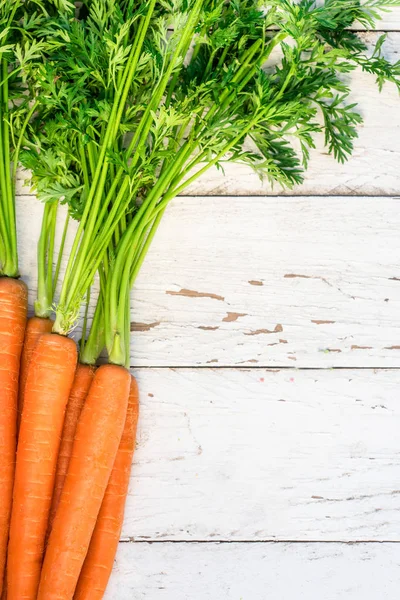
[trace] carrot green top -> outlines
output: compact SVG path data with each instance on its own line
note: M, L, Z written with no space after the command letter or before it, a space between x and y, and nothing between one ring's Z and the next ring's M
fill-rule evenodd
M0 275L19 277L17 246L15 199L16 176L20 153L26 129L37 107L36 97L29 80L32 71L42 59L45 43L40 38L39 29L47 19L66 10L70 11L72 6L68 0L51 0L47 1L29 0L0 0L0 7Z
M348 29L355 21L368 26L374 25L380 11L400 3L396 0L326 0L322 4L313 0L270 0L262 4L255 0L142 0L85 0L77 13L62 11L42 27L42 35L47 45L47 60L36 74L36 93L46 100L49 118L66 149L54 157L53 145L45 153L41 130L20 157L32 170L38 193L46 201L62 198L80 222L70 254L56 312L55 332L67 334L76 322L82 304L98 272L100 276L101 294L91 342L86 347L87 361L92 360L102 337L95 328L104 322L104 338L111 362L123 365L129 354L128 295L168 203L211 167L222 169L225 161L248 163L263 178L289 188L302 182L316 134L323 131L328 151L342 163L351 153L361 118L354 104L348 103L349 87L341 75L359 67L375 75L379 86L390 80L399 87L400 63L392 65L383 57L381 36L371 54L361 39ZM62 177L48 168L63 155Z

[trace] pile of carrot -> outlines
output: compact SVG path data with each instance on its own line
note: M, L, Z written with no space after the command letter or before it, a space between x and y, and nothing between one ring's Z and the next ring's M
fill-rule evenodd
M129 371L129 352L100 366L95 365L104 345L102 317L104 300L100 293L95 314L87 340L87 315L80 346L65 332L57 333L52 315L70 217L80 220L84 216L72 207L74 193L90 194L89 188L98 184L98 176L83 169L84 151L69 130L63 138L55 128L56 121L63 127L64 107L51 99L46 86L46 75L58 66L63 68L57 45L50 39L53 25L60 29L69 21L74 22L75 7L67 0L40 2L36 0L6 0L0 4L0 23L4 26L0 51L0 442L0 480L2 491L0 506L0 597L4 600L29 600L57 598L102 599L105 592L120 538L136 437L139 407L139 395L136 381ZM40 147L40 157L32 167L32 184L47 194L37 252L38 287L33 316L28 319L28 288L20 278L17 252L16 177L18 164L28 162ZM56 225L62 190L68 195L69 205L60 245L56 247ZM67 162L53 171L47 162L44 176L43 161L58 156L62 162L67 152L78 154L83 162L68 169ZM94 144L90 149L90 160L103 167ZM106 254L99 270L109 270ZM59 187L70 185L76 183L76 192ZM108 253L118 240L108 239ZM86 300L92 286L91 280L84 290ZM35 177L40 169L40 184Z
M2 502L0 506L0 595L7 600L65 598L102 599L111 573L121 531L137 428L139 404L138 385L125 366L113 364L98 366L78 363L78 347L72 339L52 332L53 320L34 316L27 320L28 302L27 287L19 278L0 277L0 366L1 372L0 395L2 414L0 422L0 472L2 488Z
M2 585L4 585L5 565L7 559L7 599L102 598L110 576L121 531L138 421L138 389L136 381L123 366L105 365L96 368L77 364L77 349L74 340L54 334L41 333L32 352L30 347L31 337L26 338L28 344L23 344L27 304L26 288L11 280L0 280L8 282L11 289L2 291L0 306L9 308L6 318L8 330L7 351L9 358L8 362L10 409L2 418L8 426L1 438L4 443L3 451L8 453L7 471L2 472L3 496L8 502L2 505L1 551ZM18 438L17 458L14 476L16 436L16 397L19 366L17 349L22 353L24 368L28 368L25 384L23 409ZM21 302L10 307L16 296L16 286ZM6 327L3 321L1 332L6 336Z
M288 188L301 183L314 145L314 134L323 132L328 150L342 163L351 153L361 117L347 98L350 88L339 76L358 67L376 76L379 87L387 80L400 87L400 61L392 66L383 55L384 36L378 39L373 54L349 27L355 22L371 27L383 11L400 0L269 0L262 8L257 0L81 0L0 0L0 590L1 600L102 600L110 577L123 524L139 411L138 384L130 372L131 291L169 202L209 169L228 162L249 164L259 175ZM28 168L30 185L44 205L41 231L37 246L37 295L28 320L28 288L20 277L17 247L16 187L18 166ZM78 344L73 333L78 323L83 326Z

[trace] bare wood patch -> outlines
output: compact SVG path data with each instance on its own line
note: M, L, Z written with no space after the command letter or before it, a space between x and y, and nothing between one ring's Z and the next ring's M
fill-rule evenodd
M238 362L237 365L245 364L249 364L249 363L253 364L257 364L259 361L256 359L249 359L247 360Z
M233 322L237 321L240 317L244 317L247 316L247 313L240 313L232 312L228 312L226 316L221 320L224 322Z
M262 286L265 284L260 280L249 280L248 283L253 286Z
M130 328L131 332L146 332L160 325L162 323L159 321L151 323L132 322Z
M312 276L310 276L302 274L289 273L284 275L284 278L291 279L297 278L310 279L315 278Z
M351 345L351 350L369 350L373 348L369 346L367 346Z
M167 290L166 293L167 295L176 296L182 296L192 298L207 298L214 299L220 301L224 301L225 299L223 296L212 293L195 291L196 290L191 290L183 288L179 291Z
M245 332L246 337L247 336L252 336L265 334L269 334L278 333L283 331L283 328L281 324L277 324L274 330L263 329L259 329L254 331L249 332Z

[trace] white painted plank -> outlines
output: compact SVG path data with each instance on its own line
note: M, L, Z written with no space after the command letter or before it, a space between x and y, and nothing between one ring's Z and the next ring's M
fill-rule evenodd
M391 31L395 31L400 29L400 7L395 7L387 12L381 13L381 18L376 24L376 29L379 30ZM353 29L357 30L361 28L356 23Z
M392 10L391 12L384 15L382 19L377 23L376 30L393 31L398 31L400 28L400 9L397 7ZM357 24L354 29L358 30Z
M381 95L374 83L374 78L357 70L353 75L351 102L357 102L365 121L359 131L360 135L356 141L354 155L345 165L341 165L325 153L322 136L317 137L317 149L313 151L309 170L303 185L286 194L382 195L397 194L400 188L400 149L399 145L400 133L400 101L398 93L394 85L386 85ZM188 195L246 195L280 193L280 188L272 189L268 183L262 184L256 174L247 166L226 164L225 169L225 177L216 169L210 170L187 190ZM393 61L399 60L400 42L400 32L389 34L385 47L386 56ZM375 43L379 34L370 32L362 35L370 45ZM22 188L22 182L27 176L20 172L19 193L27 193L27 189ZM397 13L400 20L400 7Z
M393 7L391 10L383 13L381 11L381 19L376 22L376 29L380 31L396 31L400 30L400 7ZM357 30L364 29L357 24L351 29Z
M399 371L347 370L317 371L310 370L214 369L139 369L137 373L141 394L141 413L137 452L135 457L122 539L146 540L254 540L353 541L357 540L400 541L400 432Z
M132 297L132 364L148 366L237 365L317 367L346 366L400 366L400 199L384 198L222 198L180 198L173 203L167 212L139 278ZM31 289L31 306L35 297L36 281L36 244L40 225L41 205L31 197L23 197L19 201L21 270Z
M400 581L400 544L359 544L355 545L333 544L121 544L114 573L105 600L128 600L134 599L163 600L316 600L320 598L326 600L397 600Z
M223 365L350 366L400 366L400 235L400 199L378 198L187 198L177 200L169 210L134 290L132 316L134 332L132 339L132 365Z

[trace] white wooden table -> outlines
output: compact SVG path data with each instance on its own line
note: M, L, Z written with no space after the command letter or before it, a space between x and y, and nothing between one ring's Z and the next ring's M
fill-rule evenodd
M400 102L394 86L386 86L380 96L369 76L356 72L353 98L359 102L365 119L352 161L340 167L318 147L304 186L284 197L264 186L245 168L228 168L225 179L215 171L191 187L189 196L177 199L169 209L134 290L132 322L132 367L140 382L142 405L139 437L122 540L107 600L116 600L397 600L400 580L400 197ZM21 184L19 202L24 208L20 228L22 266L34 298L36 284L34 247L40 226L41 206ZM400 10L384 19L382 26L389 31L386 52L394 60L400 51ZM377 33L366 33L367 39L376 39Z

